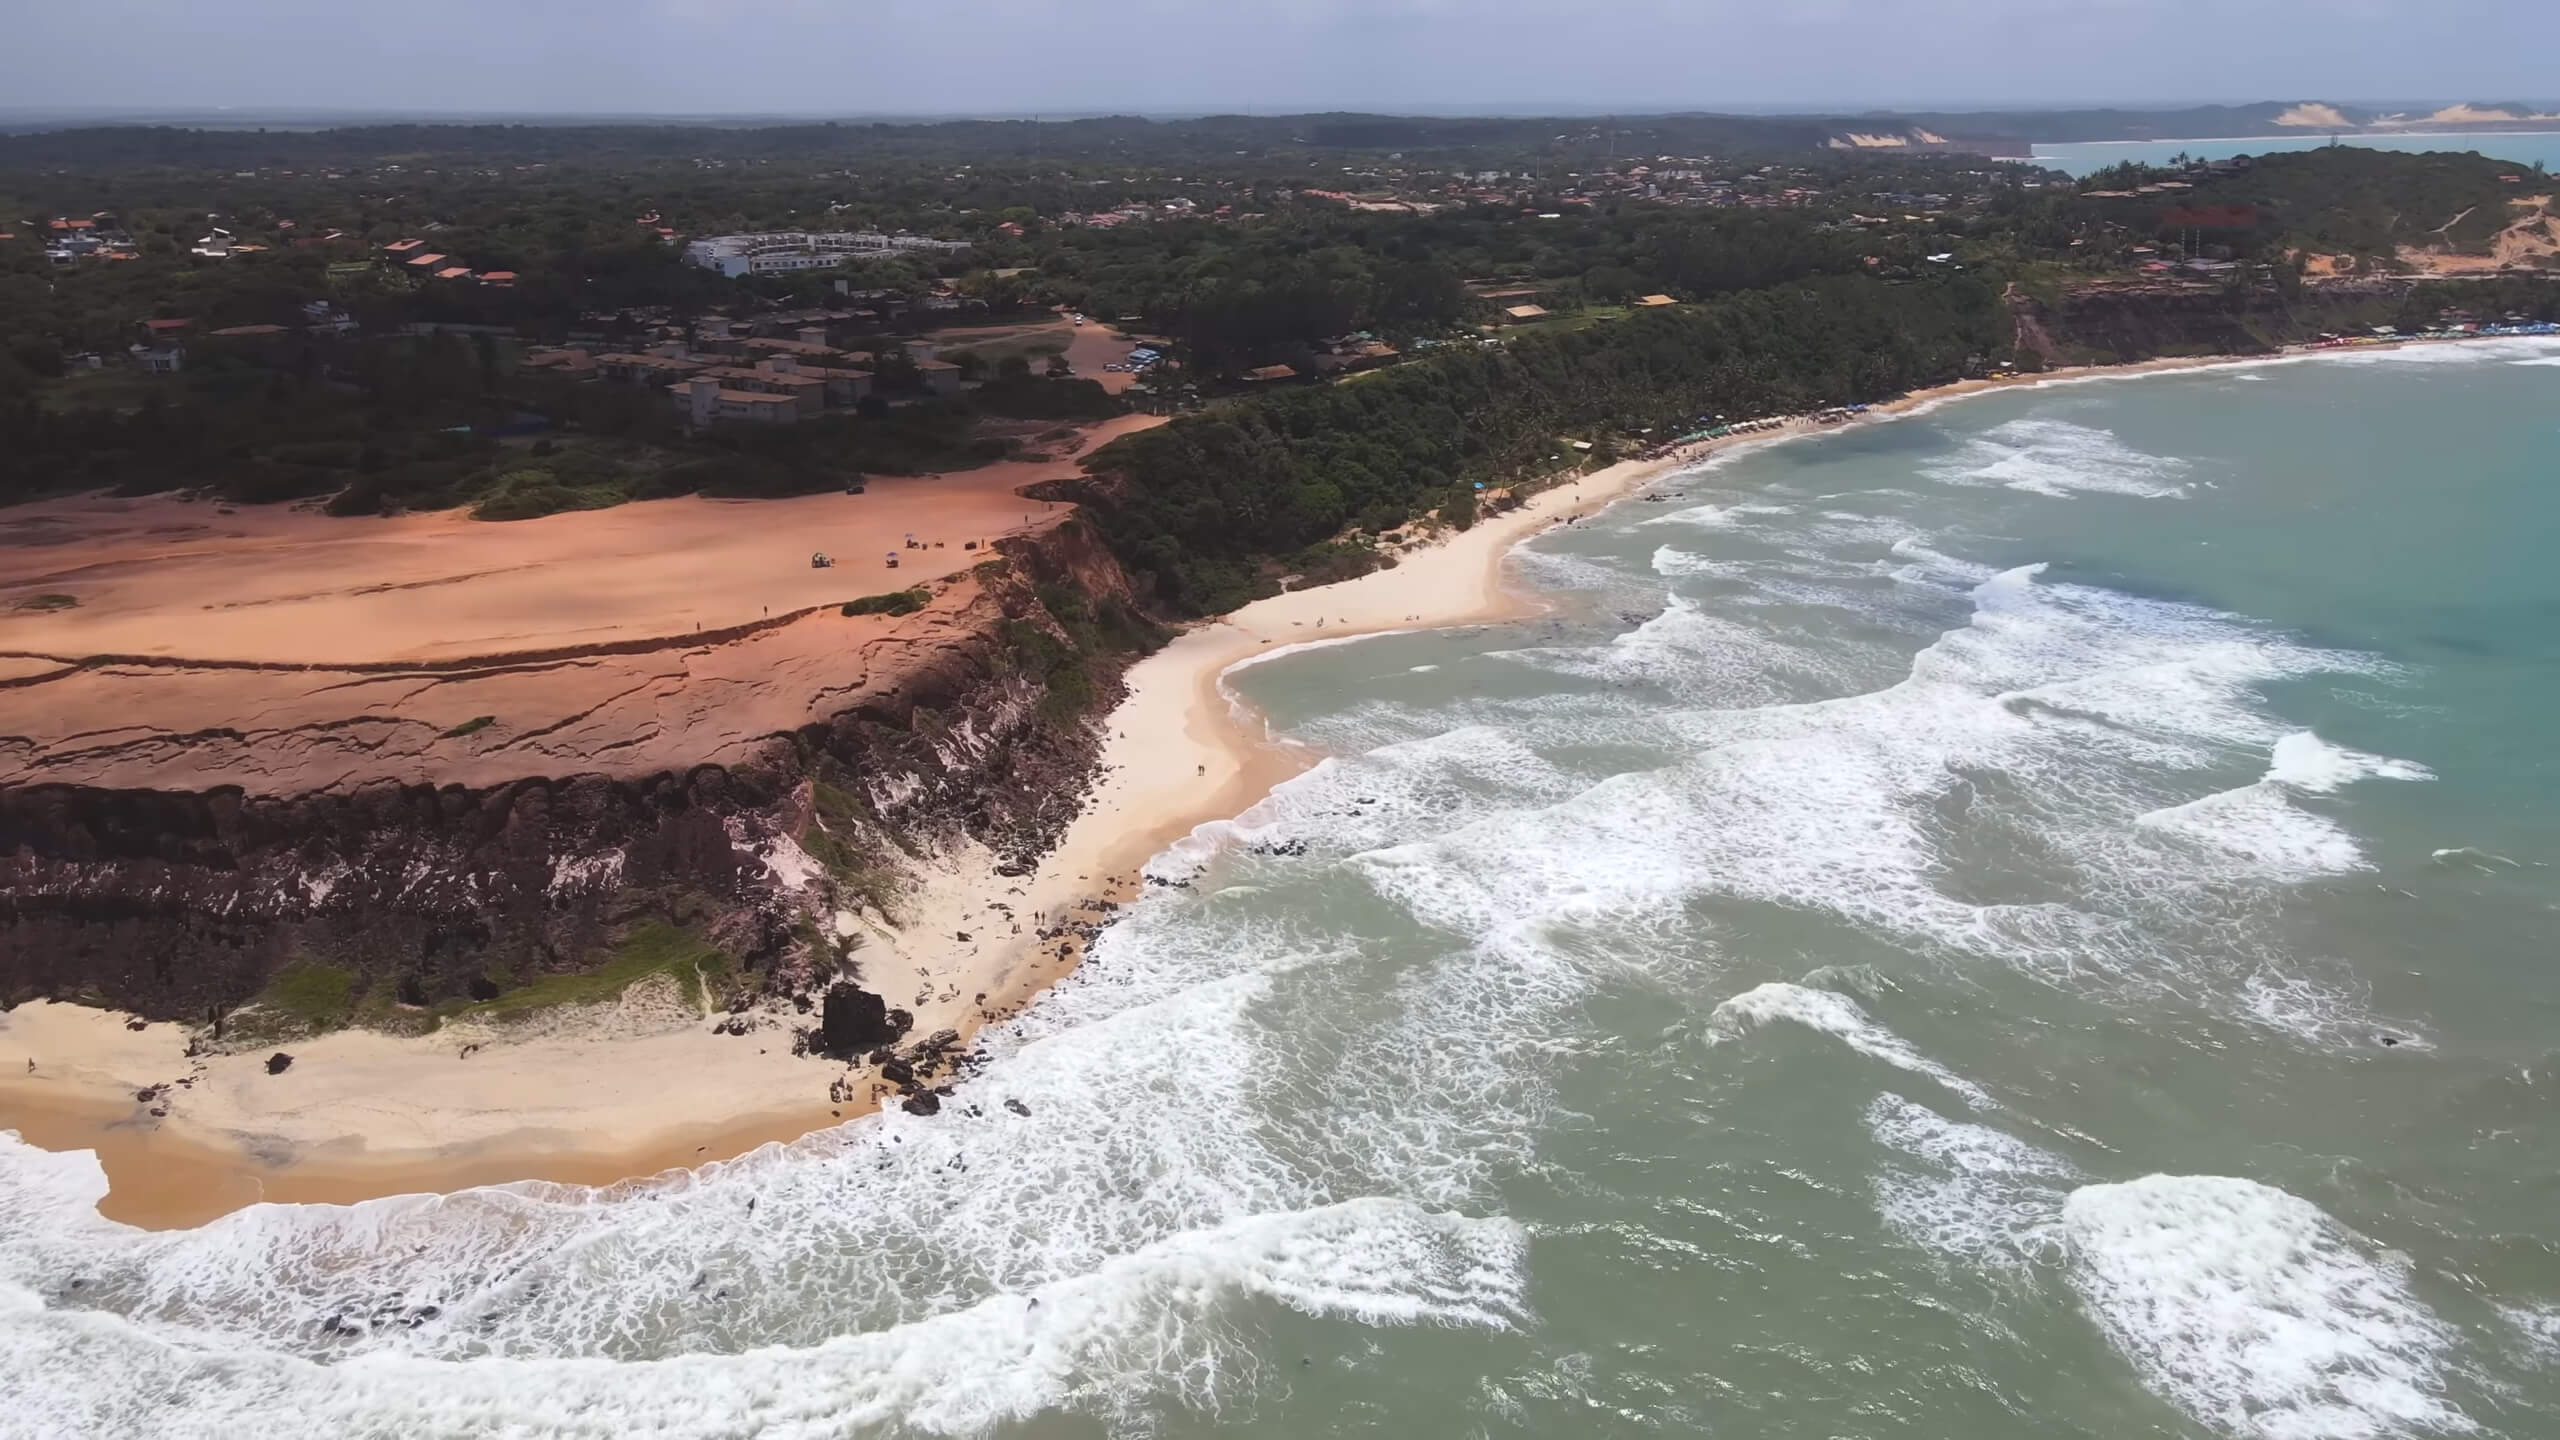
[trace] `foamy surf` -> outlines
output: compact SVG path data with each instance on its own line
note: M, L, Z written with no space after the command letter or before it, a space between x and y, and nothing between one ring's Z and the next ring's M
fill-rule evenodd
M2050 416L2010 420L1965 443L1954 456L1923 468L1925 474L1946 484L2001 487L2056 498L2082 493L2100 493L2142 498L2173 498L2187 493L2182 477L2190 467L2184 460L2145 453L2123 443L2112 431Z
M2413 781L2433 779L2432 771L2412 762L2365 754L2327 743L2308 730L2284 735L2275 742L2264 778L2255 784L2142 814L2136 823L2157 831L2173 834L2245 859L2275 875L2305 878L2372 868L2352 834L2332 819L2303 810L2293 798L2299 794L2330 794L2356 781L2373 778Z
M2278 1440L2351 1440L2392 1435L2469 1433L2479 1427L2443 1394L2457 1337L2411 1290L2409 1264L2343 1228L2307 1201L2253 1181L2223 1177L2155 1175L2138 1181L2082 1187L2062 1207L2073 1278L2097 1324L2150 1388L2199 1421L2232 1435Z
M2311 731L2298 731L2283 736L2273 747L2266 779L2298 790L2326 794L2363 779L2378 778L2412 781L2433 779L2432 771L2413 762L2357 752L2324 741Z
M1871 1181L1875 1206L1887 1225L1906 1241L1950 1259L1979 1265L2010 1266L2051 1258L2061 1247L2060 1221L2065 1188L2078 1178L2071 1163L1987 1126L1954 1121L1889 1092L1871 1103L1864 1118L1875 1142L1914 1163L1886 1166Z
M43 1389L20 1391L2 1429L32 1435L192 1436L241 1434L409 1437L424 1434L514 1434L571 1437L835 1436L892 1423L912 1432L960 1435L1056 1409L1122 1417L1143 1402L1169 1398L1207 1409L1249 1387L1264 1363L1242 1340L1235 1311L1257 1303L1370 1325L1510 1326L1519 1323L1525 1236L1513 1223L1430 1214L1398 1201L1367 1199L1307 1212L1250 1218L1150 1245L1079 1276L876 1332L839 1336L813 1346L624 1363L576 1358L440 1362L383 1354L328 1364L138 1325L106 1312L59 1309L21 1286L0 1286L0 1367L14 1375L46 1374Z
M1855 1052L1933 1080L1977 1108L1992 1108L1996 1103L1982 1088L1918 1052L1899 1036L1872 1021L1855 1001L1837 992L1772 981L1717 1004L1710 1018L1710 1042L1736 1038L1750 1029L1786 1021L1835 1038Z

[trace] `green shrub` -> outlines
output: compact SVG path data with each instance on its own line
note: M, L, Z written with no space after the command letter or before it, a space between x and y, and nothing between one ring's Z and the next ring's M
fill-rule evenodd
M653 917L637 923L595 968L580 972L542 976L489 1000L465 1007L460 1013L501 1021L516 1019L562 1004L590 1004L613 1000L634 983L664 973L675 980L688 1003L700 1009L736 968L735 958L699 936Z
M874 614L901 616L912 614L925 608L931 601L931 592L922 586L911 589L870 596L847 602L841 608L841 613L847 617Z
M351 971L338 967L296 962L278 973L259 997L258 1004L314 1030L326 1029L342 1022L348 1015L356 977Z
M523 520L568 511L608 508L624 503L631 497L620 485L611 482L580 485L564 483L548 468L522 468L500 476L495 487L473 507L473 518L488 521Z

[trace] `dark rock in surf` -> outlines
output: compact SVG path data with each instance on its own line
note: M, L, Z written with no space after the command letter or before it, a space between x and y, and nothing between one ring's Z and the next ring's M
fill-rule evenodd
M940 1098L932 1091L920 1091L906 1097L902 1102L902 1108L908 1113L920 1116L929 1116L937 1114L941 1106Z

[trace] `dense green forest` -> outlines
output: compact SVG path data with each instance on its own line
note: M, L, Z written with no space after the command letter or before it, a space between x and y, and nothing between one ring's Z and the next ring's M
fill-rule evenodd
M334 514L474 505L485 518L513 518L682 493L773 497L839 488L869 474L910 474L969 467L1005 457L1016 445L980 432L982 419L1087 420L1123 410L1089 380L1008 375L965 397L867 405L783 427L686 433L665 393L571 381L512 368L494 337L443 334L362 340L299 336L194 346L184 374L154 378L117 370L86 372L47 388L0 397L0 502L102 487L135 494L183 487L250 504L328 496ZM524 431L546 432L526 449Z
M1420 121L1330 116L738 128L493 126L275 132L108 129L0 138L0 195L17 235L0 243L0 501L88 488L194 488L241 503L323 498L339 514L464 505L494 520L691 492L773 496L982 463L1024 449L1047 426L1118 412L1091 379L978 360L954 317L993 327L1078 310L1158 337L1169 358L1137 397L1176 420L1106 450L1078 492L1170 609L1211 611L1299 569L1362 564L1361 539L1431 509L1464 520L1476 490L1553 470L1566 435L1606 451L1725 416L1858 402L1992 367L2279 343L2330 328L2431 324L2450 304L2547 317L2560 287L2523 278L2427 290L2368 286L2410 245L2480 252L2545 180L2495 158L2340 148L2205 166L2126 167L2084 180L1954 156L1795 149L1776 161L1750 143L1805 140L1802 121ZM690 336L695 320L843 306L847 290L881 302L868 321L830 320L881 369L878 397L786 428L687 432L663 392L566 379L519 363L537 343L626 350ZM682 263L682 236L786 226L901 229L968 240L970 249L733 280ZM2120 304L2051 344L2022 345L2006 296L2040 305L2067 332L2077 296L2168 295L2157 313ZM97 216L134 240L131 259L47 260L48 216ZM381 245L409 236L509 284L423 282L385 260ZM142 320L191 321L183 374L149 376L125 358ZM927 396L902 347L930 337L983 383L963 396ZM2354 281L2306 287L2302 251L2354 257ZM192 254L213 225L264 248ZM1277 363L1296 375L1274 390L1249 373ZM210 334L234 326L280 327L253 339ZM1549 313L1505 316L1524 297Z
M1637 315L1609 327L1541 334L1502 347L1468 347L1354 382L1226 404L1117 441L1088 463L1094 480L1071 491L1094 510L1107 538L1175 610L1205 614L1233 606L1270 583L1260 562L1330 540L1348 525L1389 530L1427 507L1470 514L1475 483L1510 480L1548 467L1571 431L1611 437L1692 427L1704 416L1788 413L1876 399L1958 376L2009 346L2009 327L1994 285L1964 276L1929 285L1891 285L1858 276L1752 291L1693 308Z
M2458 252L2478 253L2518 215L2513 202L2548 190L2537 168L2464 151L2402 152L2341 145L2261 157L2245 168L2223 171L2127 165L2093 173L2083 191L2137 191L2124 199L2079 198L2075 205L2098 215L2172 237L2181 230L2180 215L2245 207L2256 223L2246 226L2208 226L2214 240L2262 256L2293 248L2388 257L2400 246L2441 246ZM2171 197L2139 193L2138 187L2164 180L2184 180L2193 186Z
M1191 221L1145 228L1072 232L1038 254L1041 296L1103 316L1137 316L1150 328L1186 344L1197 367L1214 372L1279 359L1321 337L1371 329L1400 339L1444 333L1487 308L1471 302L1464 282L1478 277L1531 287L1548 305L1615 304L1649 292L1694 299L1816 275L1856 273L1875 248L1866 239L1787 212L1690 212L1631 208L1522 225L1517 217L1479 209L1419 217L1317 212L1294 222L1246 228Z

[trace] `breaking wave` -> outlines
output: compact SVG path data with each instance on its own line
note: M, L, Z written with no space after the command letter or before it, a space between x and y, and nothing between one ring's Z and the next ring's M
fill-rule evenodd
M2141 1180L2079 1188L2063 1204L2073 1279L2094 1319L2149 1387L2202 1422L2234 1435L2280 1440L2343 1440L2410 1433L2465 1433L2478 1427L2443 1395L2456 1334L2412 1293L2408 1263L2345 1229L2307 1201L2253 1181L2225 1177L2154 1175Z
M2029 417L2006 422L1965 443L1954 456L1923 467L1923 473L1944 483L1971 486L1996 486L2053 497L2084 493L2103 493L2148 498L2169 498L2187 493L2181 477L2191 468L2184 460L2148 454L2125 445L2112 431L2051 417Z
M1854 1000L1837 992L1772 981L1720 1003L1711 1014L1711 1038L1729 1038L1755 1027L1786 1020L1834 1037L1853 1050L1893 1066L1929 1077L1977 1108L1991 1108L1995 1103L1983 1089L1921 1054L1900 1037L1870 1020Z

